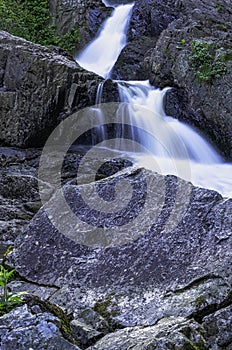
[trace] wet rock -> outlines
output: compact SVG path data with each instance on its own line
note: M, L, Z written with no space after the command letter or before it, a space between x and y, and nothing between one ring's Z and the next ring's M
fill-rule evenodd
M5 32L0 32L0 70L3 72L0 80L0 113L1 115L0 140L3 144L7 145L23 147L34 146L41 146L49 135L51 131L59 122L74 110L85 106L94 104L98 83L102 80L94 74L86 71L78 66L76 62L55 53L51 50L42 46L33 44L25 40L13 36Z
M96 103L119 102L120 102L118 87L117 83L110 79L107 79L100 85L99 86L97 94Z
M163 317L176 316L190 317L196 313L206 316L212 305L219 307L228 301L231 281L231 236L229 230L231 219L230 215L232 200L225 200L216 192L194 187L190 184L173 176L164 177L155 173L140 169L133 168L97 182L79 186L66 184L63 189L63 194L70 206L65 208L59 189L46 206L37 213L24 233L16 239L14 252L9 254L7 263L14 267L20 275L32 282L60 288L50 298L51 302L63 308L69 313L74 313L75 319L79 319L81 313L89 307L101 315L114 328L139 325L152 325ZM214 215L220 208L220 215ZM70 215L70 207L75 216ZM105 200L105 209L101 206ZM116 197L118 201L111 203ZM125 186L125 180L130 186ZM95 190L98 196L94 197ZM62 207L62 215L59 214Z
M26 305L13 309L10 313L0 317L0 325L1 329L0 334L1 341L0 339L1 348L7 350L19 350L38 349L61 350L78 350L79 347L71 343L63 337L59 329L61 322L58 318L48 313L43 313L33 314Z
M176 117L196 126L206 134L228 159L231 159L232 141L232 121L228 106L232 103L228 88L231 84L232 75L231 46L231 39L228 34L231 30L231 16L230 5L225 0L220 7L216 1L207 2L203 1L198 2L189 0L185 2L181 2L181 15L169 25L167 29L162 32L158 40L154 49L146 53L142 67L150 72L149 78L152 84L158 87L170 86L174 86L175 90L169 96L166 105L167 112ZM200 43L200 45L206 45L207 50L208 59L204 56L203 51L195 53L193 48L194 43ZM204 66L200 63L204 61Z
M128 43L120 55L114 68L113 77L118 79L133 80L141 79L142 80L148 79L149 71L143 68L142 62L143 62L145 55L149 49L154 48L159 37L163 30L166 29L173 20L178 17L178 11L174 6L173 1L169 1L161 2L156 0L148 1L145 0L141 1L136 1L133 9L128 34Z
M232 159L232 120L228 106L232 104L230 90L232 76L231 45L231 17L230 4L227 0L219 3L215 0L209 2L205 1L168 1L164 3L156 0L135 2L128 35L128 43L121 53L115 66L113 74L113 78L130 80L149 79L152 85L162 88L168 86L175 88L168 92L165 102L166 113L190 124L202 131L227 159ZM198 52L193 63L193 44L196 40L205 43L210 47L211 62L206 63L207 59ZM200 62L205 62L199 73Z
M66 0L50 0L50 10L51 18L56 27L57 33L58 35L62 35L70 32L73 28L77 27L79 30L80 39L76 44L76 51L79 51L81 49L95 36L104 20L109 16L112 11L112 8L107 8L101 0L82 0L78 1Z

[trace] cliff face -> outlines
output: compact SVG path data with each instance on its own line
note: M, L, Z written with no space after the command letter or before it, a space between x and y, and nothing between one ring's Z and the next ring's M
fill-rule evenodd
M67 57L62 56L42 46L33 44L22 39L13 36L5 32L0 32L0 112L1 118L0 139L2 144L22 147L35 145L37 146L42 145L54 126L63 118L73 110L94 104L97 86L101 79L94 74L86 71L80 67L75 61Z
M76 51L77 51L84 47L96 34L105 18L108 17L112 10L111 8L107 8L101 0L77 0L79 1L71 0L50 0L50 6L51 20L55 25L57 29L57 34L60 35L65 34L69 31L76 26L79 28L80 36L80 41L76 45Z

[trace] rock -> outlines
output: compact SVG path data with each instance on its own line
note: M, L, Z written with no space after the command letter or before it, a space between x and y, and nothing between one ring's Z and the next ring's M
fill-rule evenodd
M231 349L232 341L232 331L231 333L232 325L232 306L228 306L228 307L220 310L213 314L208 316L203 319L203 324L202 324L206 331L208 340L207 343L207 348L218 349L224 349L228 350Z
M171 1L162 2L154 0L148 1L135 1L128 36L128 44L122 51L114 68L113 77L117 79L137 80L149 79L152 85L162 88L168 86L175 88L168 92L165 101L165 109L167 114L173 116L194 126L204 133L226 159L232 160L232 120L228 106L232 103L229 87L232 79L231 40L229 33L231 32L231 19L230 4L227 0L219 4L214 0L209 3L205 0L201 1ZM209 52L212 60L206 65L206 58L200 58L198 52L193 63L193 44L196 40L209 46ZM204 64L199 72L199 59Z
M83 310L83 312L79 314L79 320L91 326L95 329L102 334L106 334L109 333L110 330L109 325L103 317L97 312L90 308L86 308L88 309Z
M0 163L1 167L0 174L0 245L3 249L1 256L2 259L3 254L7 247L13 243L17 235L22 232L34 215L40 208L42 204L40 198L38 187L37 168L39 161L40 152L36 150L24 150L1 147L0 150ZM43 184L49 198L53 190L52 186Z
M137 327L127 328L108 335L99 341L93 346L88 348L88 350L109 350L107 349L116 350L125 350L129 349L134 350L142 350L151 349L158 350L162 349L167 350L176 349L181 350L192 349L199 349L206 350L204 335L204 330L200 325L193 321L189 321L182 318L170 318L161 320L157 325L149 327Z
M7 264L11 265L24 278L34 283L60 288L50 298L51 302L65 309L67 313L72 313L78 321L82 312L87 308L93 309L107 321L111 328L153 325L161 318L173 316L192 317L197 313L202 318L210 313L212 304L217 310L229 300L231 280L231 253L230 246L232 237L230 233L232 200L225 200L216 192L195 187L173 176L162 176L147 170L134 168L125 170L107 179L79 186L66 184L61 193L59 189L46 206L37 213L24 233L17 238L13 252L8 255ZM69 204L69 208L64 206L63 196ZM94 196L96 190L98 194L97 200ZM102 208L105 200L105 207L105 214ZM118 201L111 203L117 197ZM75 214L74 218L70 212Z
M101 85L100 83L97 94L96 102L97 104L99 103L116 102L120 102L118 87L117 83L110 79L106 79Z
M145 55L148 50L155 47L157 40L164 29L166 29L173 20L178 17L179 12L175 8L172 1L161 2L158 0L148 1L145 0L141 1L136 1L133 9L128 34L128 43L121 53L114 68L113 77L118 79L133 80L144 80L149 78L149 71L143 68L142 64Z
M71 323L71 327L74 338L81 343L85 347L95 343L97 339L101 338L102 336L102 334L90 326L85 324L84 323L77 320L73 320Z
M79 67L77 63L67 58L57 54L45 47L31 43L27 41L13 36L4 32L0 32L0 70L2 73L0 79L0 113L1 117L0 140L4 145L8 145L20 147L41 146L55 126L72 111L95 103L95 99L98 83L102 80L93 73L88 72Z
M177 117L197 127L204 132L219 149L226 158L232 159L232 121L228 106L232 103L228 88L231 84L232 78L231 43L231 39L228 33L231 32L231 19L230 4L225 1L220 7L216 1L206 2L208 1L189 1L181 2L181 14L178 19L174 20L161 34L155 48L146 53L142 66L145 71L150 71L149 78L152 84L158 87L173 86L177 89L172 92L171 101L170 96L166 104L167 113ZM208 62L201 50L194 54L193 43L199 43L208 47L207 52ZM176 102L173 104L173 95ZM204 67L200 62L204 62ZM182 100L184 95L185 102Z
M0 318L0 328L1 326L0 335L1 340L0 343L1 349L8 350L48 349L51 350L80 350L79 347L71 343L63 337L59 329L61 326L61 322L58 318L53 316L52 314L46 313L33 314L25 304L24 306L18 307Z
M112 8L107 8L101 0L82 0L78 1L68 0L49 0L50 6L50 12L52 21L56 27L57 34L62 35L70 32L72 28L77 26L79 30L80 36L80 40L76 44L76 51L81 49L95 36L104 20L109 16L112 11Z

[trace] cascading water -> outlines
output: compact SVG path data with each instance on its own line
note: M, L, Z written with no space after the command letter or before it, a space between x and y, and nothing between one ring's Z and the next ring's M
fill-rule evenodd
M88 46L76 59L76 60L81 66L90 71L92 71L105 78L108 78L112 69L116 62L121 51L126 44L126 34L131 12L133 7L133 3L128 5L122 5L115 8L112 15L105 23L102 30L97 38L91 42Z
M138 164L159 172L163 174L172 174L180 176L185 179L189 180L186 169L190 166L191 170L191 182L198 186L214 189L226 196L232 196L231 179L231 164L225 164L222 159L208 142L192 128L165 114L163 108L163 98L168 88L162 90L156 89L150 85L148 81L117 81L121 104L119 109L115 116L115 123L121 124L120 135L116 134L116 138L122 140L127 137L128 132L128 128L124 127L124 111L129 115L130 125L137 126L136 131L132 126L129 133L130 138L143 145L148 152L141 154L131 154L122 143L115 143L115 149L130 153L129 156L136 160ZM117 6L112 15L105 23L99 35L83 52L76 60L83 67L100 75L105 78L109 78L113 67L121 51L126 44L126 33L133 4ZM104 83L101 83L98 89L95 112L99 115L99 127L98 131L101 135L100 139L108 139L103 126L104 120L100 107ZM176 168L181 168L181 174Z
M149 138L147 134L142 134L139 139L140 142L156 156L167 157L171 156L178 159L188 158L194 161L205 163L213 163L220 162L221 158L209 144L192 128L171 117L166 116L163 109L163 97L169 88L162 90L156 89L150 85L148 81L141 81L137 82L118 82L120 97L120 101L129 103L129 107L131 116L132 124L133 126L133 119L142 130L147 130L153 136ZM144 110L139 109L138 106L142 106L151 111L155 111L155 113L144 113ZM183 153L183 147L177 147L182 143L185 149Z

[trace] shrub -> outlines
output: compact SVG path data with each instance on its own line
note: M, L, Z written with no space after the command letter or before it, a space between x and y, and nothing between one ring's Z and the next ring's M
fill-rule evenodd
M3 291L2 297L1 295L0 298L0 315L2 315L8 312L15 307L21 304L22 302L22 296L27 293L26 292L14 293L9 293L7 284L12 280L14 274L14 270L9 270L11 271L6 270L1 264L0 269L0 286L2 287Z
M208 81L214 78L217 78L226 73L227 71L226 65L224 61L224 54L217 55L216 53L217 47L213 43L205 42L198 40L193 40L191 45L191 49L192 53L190 57L191 65L196 71L196 75L200 80Z
M51 45L57 45L68 51L72 50L77 42L79 41L79 31L77 27L74 27L71 32L61 36L57 36L55 26L50 23L49 10L49 5L48 0L43 1L39 0L0 0L0 29L9 32L14 35L21 37L33 42L48 46Z

